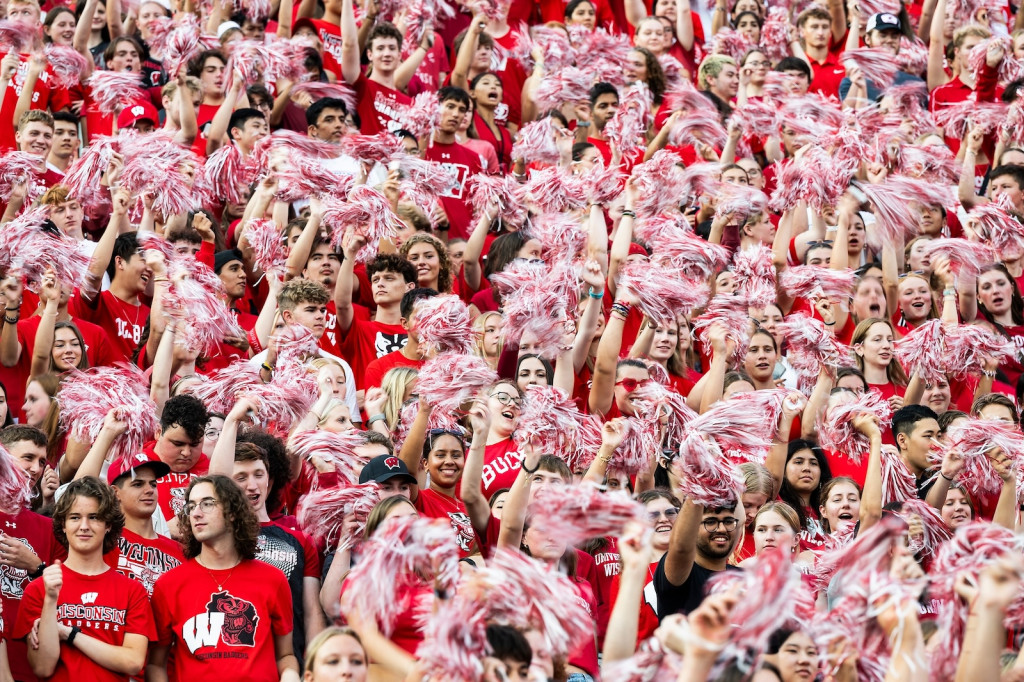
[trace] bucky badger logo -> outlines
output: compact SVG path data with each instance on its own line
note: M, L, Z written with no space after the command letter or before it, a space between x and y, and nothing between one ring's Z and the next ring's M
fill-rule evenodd
M221 630L221 640L226 644L232 646L254 646L255 634L259 619L254 606L249 602L233 596L226 592L218 592L212 596L206 607L208 612L225 614Z

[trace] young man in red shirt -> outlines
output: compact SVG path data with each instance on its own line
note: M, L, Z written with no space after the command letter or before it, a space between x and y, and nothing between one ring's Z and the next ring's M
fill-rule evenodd
M407 334L406 343L400 350L396 350L370 362L366 367L364 378L365 389L380 387L384 375L392 368L406 366L418 369L425 363L426 359L420 355L418 334L415 329L414 314L414 308L417 300L438 295L433 289L421 288L416 288L405 293L402 297L400 305L401 325Z
M179 395L171 398L166 402L161 413L161 430L156 440L147 444L144 449L151 459L160 459L171 471L158 479L158 503L171 528L172 536L176 535L175 521L185 504L185 491L193 478L206 474L209 466L209 460L202 452L205 429L209 416L201 401L190 395Z
M438 163L455 179L454 188L440 197L441 204L448 219L448 239L468 239L471 228L472 208L469 203L466 189L469 179L481 172L482 168L479 154L456 142L456 134L462 121L470 109L470 99L468 93L460 88L450 86L441 89L438 94L441 111L438 125L434 132L432 144L428 145L424 153L424 159Z
M120 229L127 225L127 213L130 196L126 189L120 188L113 192L113 214L93 254L84 286L79 288L69 305L69 311L73 317L81 317L103 328L107 333L119 360L129 360L140 341L151 309L141 301L140 296L146 292L153 274L146 262L135 232L120 233ZM99 290L104 272L110 276L110 289L103 291Z
M72 482L54 508L53 529L57 539L69 552L65 562L56 561L26 588L12 636L21 640L29 636L38 620L38 647L28 647L28 660L37 677L64 682L76 682L80 680L125 682L142 671L146 659L148 642L155 636L152 614L145 589L139 583L112 570L104 561L104 554L115 548L125 520L113 492L106 483L94 477L85 477Z
M245 680L253 682L299 682L299 665L292 646L293 619L290 589L284 574L276 568L256 559L260 523L245 493L227 476L214 475L195 479L188 488L186 506L179 518L187 562L158 578L152 598L157 634L150 652L146 676L149 682L200 680Z
M54 538L52 520L28 509L23 509L14 516L0 510L0 578L4 586L0 593L4 632L9 633L13 630L25 588L31 580L41 577L43 571L57 556L59 551ZM15 462L25 474L34 489L46 469L46 436L38 429L24 425L13 425L0 430L0 442L14 458ZM7 658L13 679L25 682L35 682L36 678L28 661L26 643L20 640L9 639L7 643ZM5 671L0 666L0 678Z
M953 62L950 66L957 75L948 82L932 90L929 101L930 110L938 116L945 107L955 105L968 100L978 102L995 102L1000 92L998 86L998 67L1004 56L1004 51L998 40L990 45L977 80L969 63L969 56L974 47L991 37L991 33L984 27L977 25L970 25L959 28L953 35ZM961 139L947 135L943 138L948 146L955 154L959 151ZM993 144L987 143L987 153L994 153ZM930 55L930 60L937 59Z
M797 21L797 26L800 32L803 56L811 68L813 75L809 90L828 96L838 97L840 84L845 76L845 68L839 58L842 48L842 43L833 43L833 17L830 12L819 6L813 6L800 14ZM835 45L840 46L837 51Z
M355 256L365 244L365 238L350 232L345 235L342 243L344 257L335 290L335 301L342 353L349 358L356 373L356 387L364 391L364 370L370 362L402 348L407 340L407 332L401 324L402 317L400 307L403 295L416 288L417 276L415 269L408 260L395 254L380 254L365 267L371 285L373 300L377 307L372 319L366 319L356 316L352 296Z
M366 53L370 63L371 70L369 78L363 74L360 59L359 41L352 0L342 0L341 7L342 60L341 65L343 80L355 89L362 133L372 135L382 131L393 131L403 127L399 121L401 108L413 102L410 97L397 89L396 80L407 83L415 71L415 66L406 74L409 65L401 62L402 33L393 25L386 22L374 24L366 40ZM416 62L416 66L423 60L421 56Z
M289 583L294 628L292 638L294 651L304 653L306 644L327 626L319 604L320 582L320 564L318 551L305 534L272 521L268 509L268 500L277 500L285 486L289 463L282 459L272 463L270 452L250 442L237 442L239 426L254 407L250 401L243 399L238 401L227 416L211 460L210 473L230 476L245 494L260 523L260 530L256 558L281 570Z

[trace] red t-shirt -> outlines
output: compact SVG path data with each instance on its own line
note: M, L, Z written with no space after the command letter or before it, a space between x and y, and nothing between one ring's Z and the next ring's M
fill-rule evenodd
M157 482L158 501L165 518L169 520L179 514L184 507L186 502L185 496L187 489L193 478L204 475L208 472L209 464L209 458L203 453L190 471L182 472L171 472L160 478ZM152 459L159 459L154 450L155 442L151 441L144 446L144 451Z
M482 489L485 499L490 499L493 494L502 488L511 488L521 467L521 461L515 441L510 438L486 446L481 479Z
M363 374L363 389L380 387L384 375L391 369L395 367L412 367L418 370L426 361L421 359L409 359L404 356L401 351L394 351L368 363Z
M450 520L452 528L455 533L462 558L480 552L476 539L476 535L464 503L459 499L451 497L430 488L420 490L415 501L416 508L422 516Z
M436 40L432 48L426 52L425 56L406 89L409 96L413 97L423 92L435 92L440 88L441 84L440 74L450 72L450 65L445 47L441 40Z
M449 219L449 239L468 239L470 235L472 215L472 209L466 195L466 184L469 178L482 171L479 155L458 143L444 144L435 142L426 149L424 159L437 162L455 178L458 186L452 191L440 197L443 208Z
M342 357L339 339L336 306L333 299L326 304L326 309L324 323L324 332L319 341L319 347L323 350L337 357Z
M7 566L0 566L0 575L2 579L0 598L3 632L8 634L7 651L11 672L16 680L35 682L36 678L28 664L26 643L22 640L8 637L14 628L25 589L29 583L28 571ZM51 563L56 557L55 552L59 547L55 541L52 520L26 509L15 516L0 512L0 528L5 536L30 547L42 562Z
M156 641L171 648L168 673L171 680L246 680L252 682L275 682L279 680L274 641L274 637L291 634L293 626L291 595L285 576L279 569L257 560L244 560L232 569L211 571L192 559L162 576L155 585L152 600L156 623Z
M120 574L137 582L145 588L147 596L151 596L155 582L161 575L183 563L185 559L180 545L168 537L159 535L154 539L145 538L125 528L123 529L116 548L104 556L105 563Z
M81 332L85 345L85 352L91 366L109 366L119 360L107 333L102 327L80 318L73 318L72 321ZM34 345L39 326L42 319L40 315L35 315L19 321L17 327L18 339L22 346L22 354L31 360L34 349Z
M617 582L621 567L621 559L617 547L617 540L612 537L606 538L607 544L592 555L595 566L594 581L595 596L598 604L597 619L599 645L603 647L604 638L614 600L613 584Z
M638 627L637 645L653 635L659 624L659 620L657 616L657 595L654 585L653 576L661 559L651 563L649 567L649 577L646 582L641 600ZM617 598L620 586L620 577L616 573L611 584L610 598L612 604Z
M108 290L100 292L92 301L86 300L77 288L68 305L68 311L73 317L82 318L103 328L112 344L111 352L117 360L129 360L142 338L142 333L148 319L150 308L141 302L137 307L118 298Z
M9 124L3 126L0 135L0 143L4 152L17 149L13 116L26 79L29 65L28 56L23 54L21 63L5 90L0 108L0 117ZM64 108L71 102L67 90L51 89L50 83L53 77L51 68L48 66L39 76L34 87L30 110L48 110L55 112ZM5 51L0 57L7 56Z
M340 332L341 355L349 362L353 369L357 389L365 389L365 375L370 362L402 349L407 341L407 333L403 326L380 323L373 320L354 318L349 330Z
M946 107L966 101L985 102L995 101L1003 89L998 87L998 72L985 63L978 77L974 90L968 86L958 77L932 91L929 97L929 109L934 113L938 114ZM961 140L955 137L947 135L943 138L947 145L954 153L958 152ZM986 148L989 140L986 140Z
M503 96L502 101L506 111L496 111L496 118L503 118L509 123L520 127L522 116L522 90L528 75L520 61L511 55L515 50L520 34L514 29L510 29L505 35L493 40L496 44L492 59L492 70L501 79Z
M343 58L341 31L339 26L322 20L314 19L307 19L314 27L323 45L322 57L324 70L333 72L337 79L342 79L342 72L341 65Z
M138 583L112 570L91 576L79 574L66 566L62 567L63 582L57 601L57 620L64 625L81 628L82 634L114 646L123 646L125 634L139 634L152 641L155 635L153 616L145 589ZM62 642L60 646L60 658L53 676L46 679L57 682L127 682L131 676L113 672L94 662L75 646ZM36 619L40 618L45 594L43 578L31 582L26 589L12 636L16 639L23 639L30 633Z
M823 62L818 62L813 59L809 59L813 77L809 86L808 92L816 92L826 96L833 96L838 98L840 84L845 76L845 68L837 55L830 51Z
M380 84L361 74L353 85L357 98L357 110L360 118L362 134L373 135L381 131L394 131L404 127L399 120L399 107L412 104L412 98L397 90Z

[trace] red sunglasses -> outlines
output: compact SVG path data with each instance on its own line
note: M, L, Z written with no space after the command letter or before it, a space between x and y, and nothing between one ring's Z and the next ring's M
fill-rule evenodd
M647 383L650 379L640 380L632 378L623 378L615 383L616 386L622 386L628 394L634 391L639 387Z

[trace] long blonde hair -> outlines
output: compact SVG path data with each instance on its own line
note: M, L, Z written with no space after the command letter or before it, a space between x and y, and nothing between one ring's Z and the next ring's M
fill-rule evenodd
M416 380L418 376L418 371L411 367L394 367L383 376L381 383L381 388L385 393L387 397L383 410L387 427L390 431L395 428L399 420L404 402L404 397L409 388Z

